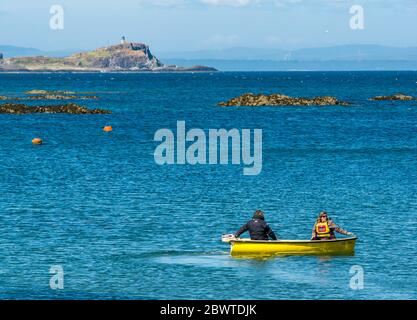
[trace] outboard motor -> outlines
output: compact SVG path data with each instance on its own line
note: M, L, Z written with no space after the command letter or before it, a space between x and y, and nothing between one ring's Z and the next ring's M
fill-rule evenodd
M229 243L234 240L236 240L236 236L235 238L234 234L223 234L221 240L223 241L221 242Z

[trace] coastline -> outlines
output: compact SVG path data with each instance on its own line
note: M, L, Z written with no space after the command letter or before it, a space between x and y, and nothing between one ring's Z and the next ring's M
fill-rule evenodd
M85 74L129 74L153 74L173 73L177 74L186 73L208 73L227 72L225 71L221 71L214 69L216 70L177 70L179 71L171 70L165 70L167 71L162 70L152 71L148 70L144 71L132 70L126 70L120 71L114 70L110 71L92 70L84 70L86 71L80 70L75 71L73 70L61 70L57 71L49 70L42 71L36 70L28 70L10 71L0 70L0 74L58 74L62 73Z
M275 70L263 71L265 70L228 70L216 69L212 71L206 70L180 70L176 71L172 70L154 70L156 71L146 70L141 71L137 70L113 70L109 71L95 70L47 70L43 71L37 70L4 70L0 69L0 74L58 74L62 73L87 74L162 74L166 73L168 74L173 73L177 74L188 73L237 73L235 74L244 73L263 73L267 74L276 73L328 73L332 74L339 73L390 73L399 72L397 73L417 72L417 69L403 69L381 70L368 70L364 69L346 70L328 70L324 69L320 70L307 69Z

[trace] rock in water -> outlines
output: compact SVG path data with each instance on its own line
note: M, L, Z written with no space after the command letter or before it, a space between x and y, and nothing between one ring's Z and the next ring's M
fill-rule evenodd
M377 96L373 98L369 99L371 100L378 101L406 101L417 100L417 98L408 95L402 94L394 94L396 95L386 96Z
M24 93L29 96L28 97L24 99L19 99L22 100L81 100L94 99L98 99L98 97L97 96L87 95L77 95L75 92L71 91L54 91L42 90L34 89L36 90L31 90Z
M7 103L7 104L0 105L0 114L21 114L44 113L50 113L54 114L58 113L65 114L110 114L111 111L99 109L90 109L73 103L61 105L35 106L29 106L22 104Z
M75 92L71 91L52 91L46 90L32 89L34 90L26 91L25 94L30 95L52 95L56 94L56 95L60 94L65 95L72 95L76 94Z
M348 102L341 101L334 97L328 96L309 98L297 98L286 96L287 95L275 94L268 95L260 94L256 95L251 93L248 93L241 96L232 99L226 102L219 103L219 106L307 106L344 105L349 105Z
M31 95L25 99L30 100L81 100L98 99L98 97L94 96L80 96L70 95L52 94L48 94L44 95Z

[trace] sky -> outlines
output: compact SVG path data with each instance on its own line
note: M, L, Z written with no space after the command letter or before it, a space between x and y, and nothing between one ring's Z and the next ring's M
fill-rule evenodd
M239 47L293 49L312 47L320 47L345 44L374 44L404 47L417 46L417 0L209 0L35 0L0 0L0 45L11 45L37 48L43 50L91 49L119 42L122 35L131 41L145 42L156 52L176 52ZM364 29L350 29L351 14L350 9L352 5L361 5L364 11ZM53 4L63 7L63 29L51 29L50 21L54 14L49 13Z

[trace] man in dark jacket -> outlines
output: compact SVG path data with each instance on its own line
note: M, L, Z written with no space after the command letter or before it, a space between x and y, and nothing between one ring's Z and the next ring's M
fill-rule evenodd
M235 237L238 238L242 234L248 230L252 241L253 240L269 240L270 237L273 240L278 240L275 234L269 226L265 221L264 214L261 210L257 210L254 215L252 219L244 225L236 232Z

